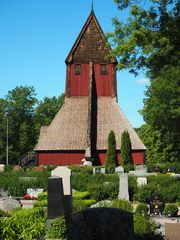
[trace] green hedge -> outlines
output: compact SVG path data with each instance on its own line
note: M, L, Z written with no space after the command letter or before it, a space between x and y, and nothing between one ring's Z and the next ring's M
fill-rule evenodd
M178 208L176 204L165 204L164 213L164 214L168 216L169 215L171 217L176 217L178 213Z
M36 209L23 209L12 211L11 216L3 219L0 219L0 233L1 239L5 239L12 240L16 239L19 240L25 240L42 239L42 237L45 233L46 214L45 214L43 210L38 208L34 208Z
M64 217L59 217L55 219L51 222L51 223L47 233L46 235L46 239L48 240L49 239L59 239L63 240L66 239L66 234L67 230Z
M26 194L27 192L27 188L42 188L45 190L47 190L47 184L49 175L50 177L50 173L46 168L45 170L41 172L37 172L32 169L22 169L18 171L14 171L10 169L7 170L0 173L0 188L2 188L9 191L9 195L16 196L22 196ZM22 180L18 179L21 177L36 177L36 179L28 180Z

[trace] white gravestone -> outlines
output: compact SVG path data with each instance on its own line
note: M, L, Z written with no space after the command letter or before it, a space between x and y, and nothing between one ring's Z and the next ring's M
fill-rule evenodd
M4 164L0 164L0 172L3 172L4 170L5 165Z
M71 170L68 168L64 166L59 166L57 167L53 170L51 172L51 176L56 176L62 178L63 184L64 195L72 195L71 180Z
M121 166L119 166L115 168L115 173L121 174L119 173L124 173L124 168Z
M137 180L137 185L138 187L142 186L147 185L147 178L145 177L138 177Z
M29 197L33 197L37 198L39 194L43 192L43 188L39 188L35 189L32 188L28 189L27 190L27 194L31 196Z
M128 184L128 174L124 173L120 174L119 175L119 192L118 199L121 199L129 201L129 197Z

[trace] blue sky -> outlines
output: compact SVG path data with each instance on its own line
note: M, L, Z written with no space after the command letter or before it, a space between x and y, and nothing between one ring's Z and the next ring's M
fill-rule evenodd
M46 96L50 97L57 96L63 92L65 88L65 59L85 22L91 10L91 0L70 0L66 1L58 0L0 0L0 98L4 97L8 91L20 85L34 86L39 100L43 99ZM118 102L133 127L138 127L144 122L141 116L137 111L143 107L144 92L147 84L143 76L135 77L126 71L120 71L118 74ZM94 0L94 10L97 18L104 32L113 31L111 18L117 16L123 21L127 16L127 13L121 13L117 8L113 0Z

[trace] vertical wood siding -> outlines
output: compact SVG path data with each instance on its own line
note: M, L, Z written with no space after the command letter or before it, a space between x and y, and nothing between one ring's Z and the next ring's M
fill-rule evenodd
M39 152L38 155L39 165L71 165L76 164L81 165L82 163L82 161L81 161L85 156L85 155L84 151L68 152L63 151L61 152ZM144 151L138 150L134 150L132 153L133 159L133 163L136 165L144 164ZM105 150L103 151L98 151L98 159L99 157L98 163L102 165L104 165L106 161L106 152ZM121 164L122 162L120 153L118 150L118 164Z

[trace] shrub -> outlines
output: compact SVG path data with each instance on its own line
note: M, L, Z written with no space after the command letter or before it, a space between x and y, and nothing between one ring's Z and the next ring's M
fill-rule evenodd
M114 200L113 202L112 200L111 207L116 208L118 208L126 211L133 212L133 208L130 202L125 200Z
M51 222L51 223L46 236L46 239L62 239L60 240L66 239L66 234L67 230L64 217L59 217L55 219Z
M107 198L107 193L105 193L103 186L103 184L91 184L93 185L89 185L87 188L87 189L90 194L90 196L91 198L97 200L95 201L100 201Z
M45 199L43 200L34 202L33 206L36 207L40 208L47 207L48 203L46 198L46 201Z
M38 201L47 200L47 192L43 192L39 194L38 195L37 199Z
M115 169L115 168L117 165L117 158L116 145L116 141L114 131L110 131L108 138L108 147L106 155L106 162L105 166L107 174L108 173L114 173Z
M73 207L75 211L80 211L87 208L96 203L96 200L90 199L80 200L81 199L77 200L73 200Z
M164 213L166 215L172 217L176 217L178 212L178 208L176 204L165 204Z
M148 215L148 209L149 211L148 205L144 203L140 203L140 205L139 203L136 209L136 214L147 215Z
M3 228L0 228L0 233L1 239L6 239L11 240L15 239L28 240L37 239L41 239L42 237L45 233L45 226L46 218L45 214L43 210L38 208L35 208L31 209L25 209L15 210L11 212L11 217L6 218L2 220L0 218L0 226Z
M147 184L149 185L139 187L138 190L138 192L134 194L133 200L137 200L136 201L148 203L150 198L154 195L157 194L159 195L160 189L159 191L158 186L156 186L153 184Z
M128 131L124 131L121 136L121 154L123 167L126 168L127 165L126 173L128 171L130 167L128 166L131 165L132 165L132 149L130 138Z
M161 234L157 234L155 233L156 227L155 222L152 220L147 216L143 216L140 214L134 214L134 226L135 240L162 240L164 239L162 235Z
M73 194L73 198L74 200L85 199L89 199L90 195L89 192L74 192Z

